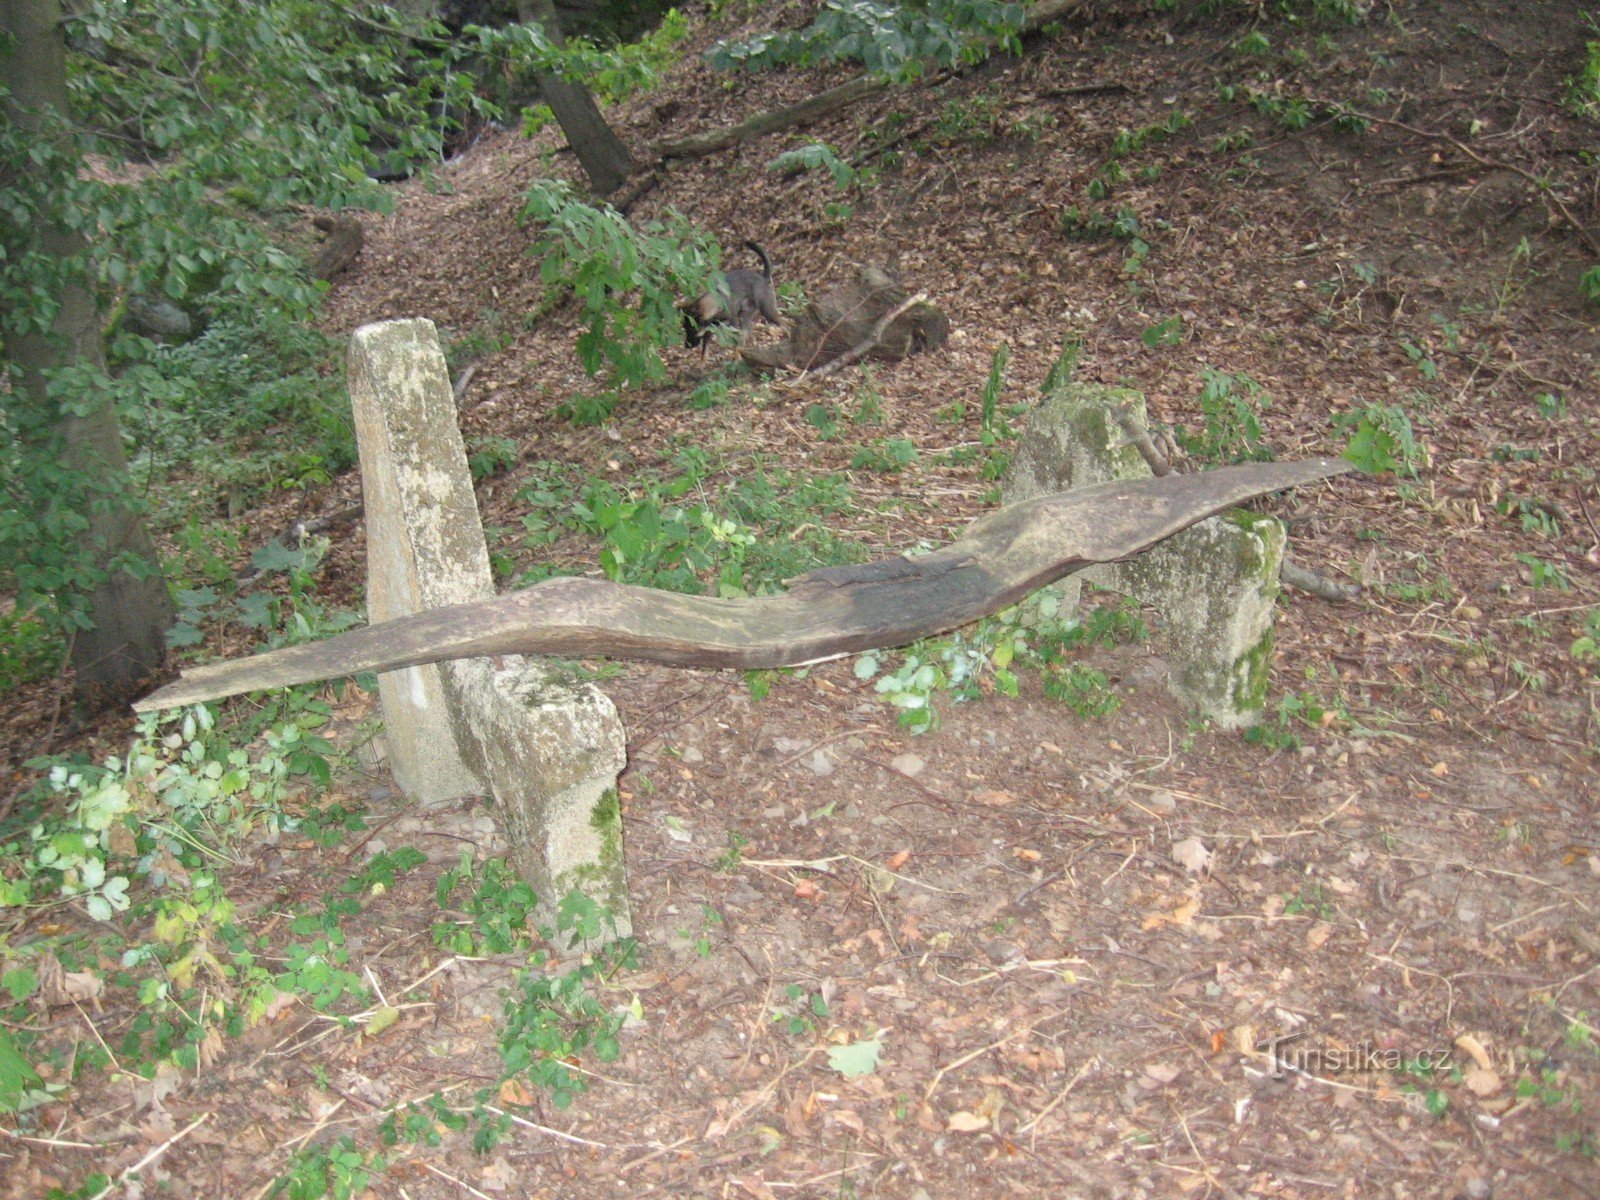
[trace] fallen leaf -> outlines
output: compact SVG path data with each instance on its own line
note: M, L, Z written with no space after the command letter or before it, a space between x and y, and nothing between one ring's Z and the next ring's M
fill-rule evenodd
M970 797L974 802L991 807L1003 807L1015 803L1016 797L1010 792L998 789L985 789L974 792Z
M990 1123L988 1119L966 1111L958 1111L951 1114L946 1125L947 1131L972 1133L987 1129Z
M1145 930L1153 930L1169 924L1177 926L1189 926L1200 909L1200 901L1196 898L1190 898L1169 912L1154 911L1147 914L1140 926Z
M224 1051L224 1043L220 1028L213 1026L206 1031L197 1048L197 1054L201 1068L209 1068L221 1057Z
M1171 856L1173 860L1192 874L1201 874L1207 870L1212 858L1212 853L1199 838L1190 837L1172 845Z
M390 1006L385 1005L374 1011L365 1028L365 1036L370 1039L378 1036L398 1021L401 1015L400 1011Z
M140 1079L134 1085L133 1090L136 1106L141 1109L159 1106L164 1099L175 1092L183 1081L182 1072L170 1063L162 1062L157 1067L153 1078L146 1080Z
M1481 1099L1491 1097L1502 1091L1503 1082L1496 1071L1477 1066L1473 1066L1464 1073L1463 1081L1468 1090Z
M828 1119L835 1123L848 1129L857 1134L864 1134L865 1130L864 1122L857 1111L850 1109L835 1109L828 1112Z
M1143 1069L1144 1077L1156 1085L1165 1086L1174 1082L1181 1074L1181 1068L1170 1064L1157 1063L1146 1065Z
M926 765L925 760L915 754L907 752L899 755L892 759L890 764L893 769L907 776L915 776L921 773Z
M868 1039L830 1048L828 1052L829 1066L847 1078L869 1075L877 1069L882 1043L880 1039Z
M757 1200L778 1200L769 1186L758 1176L750 1176L748 1177L734 1177L741 1190Z
M498 1090L500 1104L516 1107L531 1107L534 1102L534 1098L530 1090L519 1077L511 1077L502 1082Z

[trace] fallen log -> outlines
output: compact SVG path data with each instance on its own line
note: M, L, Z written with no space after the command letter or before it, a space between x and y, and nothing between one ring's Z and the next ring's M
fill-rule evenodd
M196 668L134 705L139 712L168 708L255 690L462 658L502 654L541 654L568 657L602 656L692 667L748 669L804 665L875 648L897 646L959 627L1012 605L1036 589L1092 564L1128 558L1189 526L1253 497L1335 476L1353 468L1342 460L1321 459L1295 463L1252 463L1198 474L1115 482L1012 504L976 521L953 543L926 555L816 570L798 578L783 596L718 600L582 578L552 578L526 590L407 616L313 643Z

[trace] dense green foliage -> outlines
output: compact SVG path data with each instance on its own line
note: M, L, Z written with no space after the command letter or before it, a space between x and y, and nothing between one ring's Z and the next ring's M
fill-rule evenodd
M611 206L594 207L577 199L567 183L542 180L530 189L523 216L544 229L532 252L541 262L541 277L547 284L568 287L581 306L586 327L576 344L584 368L616 388L655 382L665 375L658 348L682 342L682 318L676 304L681 297L697 295L713 284L721 253L713 240L671 209L664 222L652 222L636 228Z
M804 29L773 31L740 41L719 43L706 55L712 65L726 70L741 67L757 70L783 65L805 66L827 61L853 61L863 64L873 75L904 82L922 76L930 62L947 68L983 60L996 46L1016 52L1024 17L1024 5L993 0L915 0L897 5L870 0L826 0L817 18Z
M487 73L548 71L576 78L602 73L618 90L652 79L661 54L621 54L578 41L557 50L537 27L468 28L452 38L436 23L406 25L395 10L276 0L250 6L248 21L224 0L90 0L63 20L71 113L49 115L46 137L26 137L8 122L0 131L0 341L53 326L64 284L86 284L107 319L109 375L83 361L50 372L48 405L30 405L19 387L0 393L0 429L10 435L11 453L0 457L0 585L62 635L86 622L82 597L117 564L100 561L82 538L90 505L138 506L124 478L75 475L62 464L56 430L63 411L83 412L109 393L140 446L147 478L179 464L234 460L239 441L273 427L278 443L201 485L236 492L338 469L351 459L338 378L307 326L322 290L285 246L284 229L298 209L386 206L386 197L370 173L439 160L455 130L499 112L478 94ZM135 332L123 315L141 296L177 303L206 331L197 343L164 348ZM42 250L37 231L55 224L82 236L83 252L61 259Z

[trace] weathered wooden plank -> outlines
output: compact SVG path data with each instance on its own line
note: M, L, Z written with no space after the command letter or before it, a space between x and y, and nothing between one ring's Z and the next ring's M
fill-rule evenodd
M328 640L198 667L134 705L143 712L266 688L447 660L498 654L540 654L573 658L599 656L684 666L745 669L801 665L949 631L1001 610L1050 582L1091 564L1127 558L1191 525L1259 495L1324 479L1352 469L1342 460L1320 459L1291 463L1254 463L1197 474L1110 483L1013 504L974 522L955 542L927 555L811 572L780 596L738 599L691 596L591 579L555 578L520 592L425 612L352 631Z

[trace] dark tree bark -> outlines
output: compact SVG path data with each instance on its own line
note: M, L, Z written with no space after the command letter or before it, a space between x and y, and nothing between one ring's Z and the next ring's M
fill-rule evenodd
M539 74L538 81L544 96L597 193L604 196L616 191L634 171L634 164L630 152L605 121L589 91L582 84L551 74ZM553 43L560 45L563 39L552 0L518 0L518 14L523 24L539 24Z
M26 456L37 462L59 461L73 473L75 494L69 499L87 521L81 544L103 578L90 586L86 598L91 628L78 632L70 657L80 692L97 688L122 693L162 664L173 608L151 538L129 501L133 494L116 413L108 388L72 398L70 404L50 395L46 373L57 368L83 364L105 375L104 337L92 295L81 271L66 269L58 274L54 298L59 307L50 330L7 331L6 352L17 373L15 403L26 412L18 424ZM59 0L0 0L0 26L15 38L11 54L0 54L0 84L10 91L0 111L19 130L40 141L56 138L69 113ZM14 261L31 252L60 267L85 259L87 247L82 235L48 213L26 236L26 244L5 247Z

